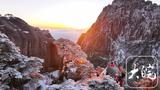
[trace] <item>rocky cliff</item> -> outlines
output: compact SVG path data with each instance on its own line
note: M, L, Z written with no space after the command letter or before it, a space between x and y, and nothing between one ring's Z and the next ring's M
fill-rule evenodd
M93 75L91 74L95 74L95 70L92 63L91 63L87 60L87 56L86 53L85 53L81 50L80 46L71 41L70 41L66 39L59 39L54 42L56 45L58 53L58 56L62 58L63 59L58 59L62 61L62 63L61 63L63 67L61 71L67 79L79 80L82 79L90 78Z
M41 30L35 27L33 27L29 25L24 21L21 19L17 17L15 17L9 14L0 17L0 32L1 32L7 35L11 41L13 41L20 49L22 54L29 56L34 56L39 57L45 60L44 63L44 70L47 71L51 71L55 69L60 69L58 68L61 67L56 64L60 62L59 61L55 59L57 59L56 50L55 44L53 44L54 39L52 37L49 33L49 32L45 30Z
M64 82L60 83L53 83L55 79L55 77L53 76L59 77L59 74L55 71L51 73L45 72L47 73L41 74L39 69L43 68L42 64L44 60L36 57L28 57L20 53L20 51L18 47L4 34L3 35L0 31L0 90L72 90L107 90L123 90L123 87L120 87L120 86L112 77L104 75L102 75L99 77L97 77L92 64L87 60L86 59L86 54L82 51L78 45L68 40L62 39L60 39L54 42L56 44L58 51L58 55L63 58L63 67L64 65L63 71L66 79ZM74 80L78 80L79 81L74 81Z
M89 58L93 58L92 59L92 62L99 62L103 67L104 62L107 62L107 60L115 60L119 63L123 62L128 56L137 55L149 55L156 56L159 60L160 56L160 6L151 2L152 1L138 0L114 0L111 5L106 6L101 13L96 21L86 33L82 34L78 42L78 43L82 48L89 56ZM98 57L98 59L95 59L95 57ZM93 61L94 58L95 60L96 61Z

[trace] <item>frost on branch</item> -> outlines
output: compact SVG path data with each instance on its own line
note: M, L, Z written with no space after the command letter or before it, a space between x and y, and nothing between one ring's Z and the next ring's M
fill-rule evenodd
M67 80L61 84L54 84L47 87L47 90L88 90L88 86L84 86L80 84L82 83L78 83L71 79L69 79Z
M122 86L121 88L120 86L112 77L108 76L104 76L99 79L101 80L92 80L89 82L89 86L91 89L92 90L123 90Z
M35 57L31 57L29 58L25 56L20 53L18 48L17 48L13 42L11 42L5 34L0 33L0 90L9 89L23 89L25 84L28 84L30 88L30 83L34 81L34 83L38 83L40 79L43 79L43 74L42 76L39 72L42 67L42 64L43 60ZM35 88L39 87L40 85L35 86L31 85Z
M60 84L55 84L48 86L47 85L47 90L124 90L124 88L120 87L120 85L116 83L116 82L112 77L104 75L105 76L100 77L88 78L84 80L80 80L76 82L76 81L69 79L64 82Z

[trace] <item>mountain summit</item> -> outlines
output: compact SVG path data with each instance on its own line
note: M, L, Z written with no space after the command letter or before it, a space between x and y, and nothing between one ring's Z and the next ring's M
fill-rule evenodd
M124 63L124 62L128 56L139 55L143 55L154 56L158 58L159 60L160 56L160 6L156 4L154 4L150 1L140 0L114 0L111 5L106 6L101 13L96 21L86 33L82 34L78 42L78 43L82 48L88 55L91 61L92 61L96 66L98 61L99 65L103 66L104 62L108 62L105 60L114 60L119 62L117 63Z

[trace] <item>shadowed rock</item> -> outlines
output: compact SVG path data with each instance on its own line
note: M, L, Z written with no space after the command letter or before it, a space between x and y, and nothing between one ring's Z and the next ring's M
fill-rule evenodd
M0 31L8 36L10 40L14 42L20 49L22 54L26 55L30 57L30 56L34 56L39 57L45 60L43 67L44 65L43 71L52 71L61 67L59 66L57 66L57 64L60 65L58 60L57 59L56 52L57 54L55 44L53 42L54 40L50 34L49 31L45 30L40 30L39 28L33 27L27 24L26 22L19 18L15 17L14 16L9 14L10 15L0 16Z

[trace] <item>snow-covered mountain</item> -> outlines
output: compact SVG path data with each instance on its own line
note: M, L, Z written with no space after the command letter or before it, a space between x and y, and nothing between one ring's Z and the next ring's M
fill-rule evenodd
M150 1L140 0L114 0L111 5L106 6L101 13L94 24L92 26L86 33L82 34L78 42L78 43L91 59L92 60L94 56L108 56L110 60L115 60L119 62L120 63L124 62L128 56L137 55L141 55L154 56L160 59L160 5L155 4ZM103 61L102 64L104 63Z

